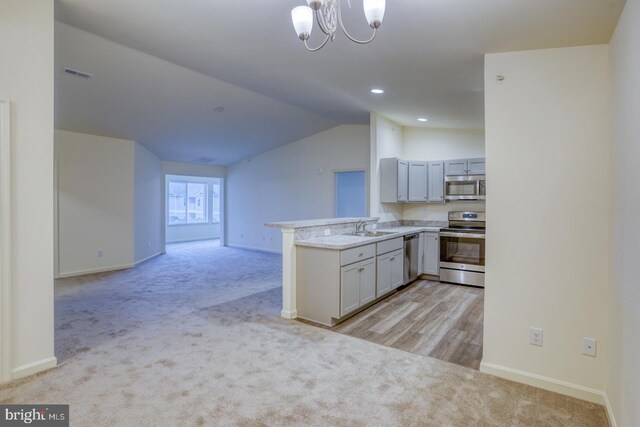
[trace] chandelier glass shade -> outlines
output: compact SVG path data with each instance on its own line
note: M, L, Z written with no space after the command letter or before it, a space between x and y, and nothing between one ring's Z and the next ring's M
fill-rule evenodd
M364 14L369 25L373 30L371 37L365 40L360 40L351 36L343 24L340 4L340 0L307 0L307 6L299 6L294 8L291 13L293 25L297 35L304 43L307 50L311 51L315 51L319 50L326 45L329 40L334 41L339 28L353 42L361 44L366 44L371 42L375 38L377 31L381 24L385 13L385 0L363 0ZM312 32L314 24L314 18L323 34L325 39L316 47L309 47L308 40Z

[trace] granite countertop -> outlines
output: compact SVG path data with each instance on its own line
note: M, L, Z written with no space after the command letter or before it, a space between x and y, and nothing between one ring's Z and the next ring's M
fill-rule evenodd
M272 222L264 224L266 227L288 229L293 229L324 226L354 223L361 221L361 220L368 223L375 222L380 218L376 217L353 217L351 218L334 218L310 220L294 221Z
M335 235L318 237L304 240L296 241L294 245L300 246L320 248L338 250L342 250L369 244L400 237L408 234L420 232L438 232L441 227L415 227L403 226L391 228L379 229L377 231L384 231L393 232L393 234L388 234L381 236L365 237L367 236L341 235Z

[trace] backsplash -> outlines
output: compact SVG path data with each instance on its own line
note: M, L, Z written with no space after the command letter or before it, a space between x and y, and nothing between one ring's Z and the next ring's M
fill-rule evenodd
M343 224L316 226L296 229L294 233L294 240L305 240L317 237L325 236L325 230L329 230L330 235L336 235L354 233L356 230L356 222ZM369 230L379 228L392 228L404 226L427 227L448 227L448 221L409 220L403 220L380 222L376 219L366 221L366 229Z
M294 240L304 240L318 237L325 236L325 230L330 229L330 235L335 235L353 233L356 231L356 222L343 224L318 226L295 229L294 234ZM373 224L377 224L378 220L375 219L365 221L367 225L365 229L371 229Z

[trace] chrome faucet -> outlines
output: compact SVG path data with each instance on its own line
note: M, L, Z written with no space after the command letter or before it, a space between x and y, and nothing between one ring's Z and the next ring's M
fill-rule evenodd
M356 233L363 233L365 232L366 222L363 220L359 220L356 225Z

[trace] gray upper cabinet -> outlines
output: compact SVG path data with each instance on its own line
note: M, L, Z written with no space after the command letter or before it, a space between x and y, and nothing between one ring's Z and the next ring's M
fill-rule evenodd
M451 160L445 161L445 175L467 175L467 159L462 159L460 160Z
M485 159L481 158L438 161L406 161L396 158L386 158L380 160L380 202L385 203L412 202L445 203L445 176L452 175L485 175Z
M409 166L408 162L397 158L386 158L380 160L380 201L383 203L389 203L404 202L408 201L408 180Z
M465 159L451 160L445 161L445 175L481 175L486 173L485 158L477 158L473 159Z
M407 163L409 168L408 177L408 202L426 202L428 199L428 169L427 162L417 161L411 161Z
M428 202L445 202L444 193L444 162L440 161L441 162L428 162Z
M400 160L398 160L398 169L397 178L398 186L398 193L397 200L401 202L406 202L408 199L408 162Z
M482 175L486 173L486 163L485 158L478 158L474 159L470 159L467 161L468 165L468 173L471 175Z

